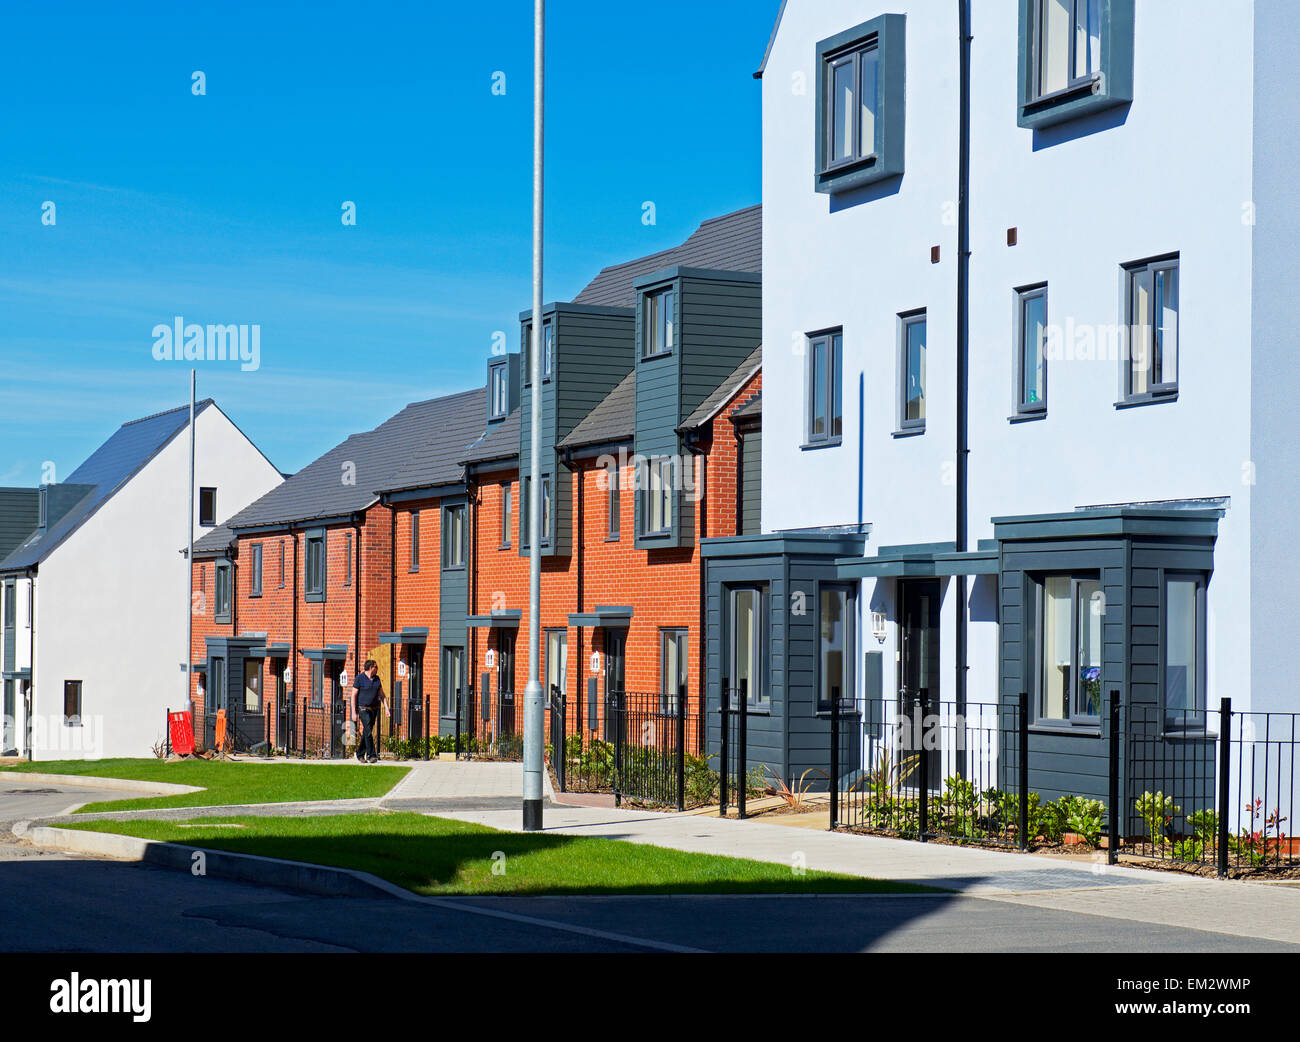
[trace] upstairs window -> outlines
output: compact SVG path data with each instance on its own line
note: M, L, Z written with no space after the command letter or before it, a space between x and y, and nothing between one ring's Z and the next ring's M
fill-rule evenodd
M905 15L884 15L817 44L817 166L815 182L816 191L832 193L873 183L903 174L904 144Z
M543 352L542 359L544 380L552 378L554 367L554 330L552 322L546 321L543 325L542 339L543 343Z
M15 603L16 589L14 583L6 583L3 589L3 629L14 629L16 624L16 607Z
M351 586L352 580L353 558L353 532L345 532L345 548L344 561L345 565L344 586Z
M1092 80L1101 72L1101 16L1102 0L1037 0L1035 43L1037 50L1035 69L1038 98L1045 97Z
M503 483L501 487L501 520L500 547L507 548L511 546L513 525L512 516L512 487L510 483Z
M216 523L217 512L216 499L217 489L213 487L202 487L199 491L199 525L203 527L214 527Z
M607 513L608 517L607 540L616 542L621 536L621 505L619 481L619 469L617 463L611 463L607 469Z
M446 569L461 568L465 566L466 548L465 514L467 509L463 504L445 508L443 512L443 554L442 567Z
M489 419L500 419L506 417L508 410L508 367L504 364L491 366L489 380Z
M926 410L926 352L927 340L926 313L921 312L900 316L899 359L899 433L909 433L923 431L925 426Z
M1123 399L1128 402L1146 401L1176 395L1178 389L1179 307L1179 271L1177 255L1125 266L1126 293L1125 320L1129 337L1129 350L1123 378Z
M1046 412L1047 374L1046 340L1047 322L1047 286L1042 285L1017 291L1016 351L1015 364L1017 390L1015 408L1017 415L1039 415Z
M47 506L48 502L48 489L45 487L40 487L38 495L38 527L42 529L47 528L48 512Z
M420 511L414 510L410 515L409 572L418 572L420 565Z
M324 599L326 588L326 538L323 532L319 534L308 534L305 546L305 592L307 599L319 601Z
M1135 0L1019 0L1018 91L1018 126L1038 130L1133 101L1133 69Z
M250 596L261 596L263 591L263 547L261 543L255 543L250 546Z
M64 680L64 718L66 724L79 725L81 721L82 711L82 690L83 682L79 680Z
M807 428L807 443L811 445L840 443L842 433L842 332L837 331L810 337L808 351L808 369L806 374Z
M644 504L643 535L659 535L669 533L672 527L672 505L674 482L674 457L664 457L650 461L646 464L647 476Z
M643 295L642 359L646 359L670 353L675 348L675 291L670 288Z
M278 573L278 587L282 589L285 585L285 547L284 540L280 540L278 551L279 562Z
M230 622L231 608L231 567L228 563L216 564L215 571L214 610L216 622Z

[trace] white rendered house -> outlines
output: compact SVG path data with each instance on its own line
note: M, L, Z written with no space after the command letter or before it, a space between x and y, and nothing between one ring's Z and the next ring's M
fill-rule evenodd
M36 528L0 564L0 587L15 609L4 611L3 654L7 696L12 682L15 696L9 751L35 760L149 755L165 734L165 711L185 706L188 685L184 670L190 570L184 556L190 458L189 410L188 406L125 423L63 482L40 487ZM195 406L195 539L282 481L282 475L213 401L205 400Z
M1300 503L1295 326L1281 314L1297 283L1297 95L1286 79L1300 44L1294 17L1280 4L1167 0L970 0L968 34L952 0L786 0L763 64L764 346L763 538L711 541L708 594L721 636L709 667L714 692L743 673L762 698L757 726L786 778L825 761L824 722L833 692L902 705L916 699L995 707L1029 696L1035 764L1055 763L1033 782L1043 794L1106 794L1102 716L1113 695L1170 730L1230 697L1236 710L1296 712L1300 566L1291 545Z

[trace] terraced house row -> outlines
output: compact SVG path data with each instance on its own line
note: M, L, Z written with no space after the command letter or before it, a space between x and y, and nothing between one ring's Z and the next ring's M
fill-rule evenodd
M754 207L706 222L679 247L605 269L572 301L551 303L542 312L543 380L531 386L527 355L534 315L520 314L521 351L489 359L484 387L410 406L373 430L350 438L200 538L194 552L193 702L210 742L218 709L226 712L237 746L263 745L318 755L341 754L351 709L345 691L365 660L375 658L393 701L381 733L397 739L463 734L507 753L523 719L515 697L526 685L526 652L516 642L527 623L529 497L542 496L542 679L575 730L603 734L619 697L652 702L658 716L684 714L691 746L698 749L702 732L702 540L758 530L760 476L761 209ZM534 492L527 477L532 396L542 398L541 486Z

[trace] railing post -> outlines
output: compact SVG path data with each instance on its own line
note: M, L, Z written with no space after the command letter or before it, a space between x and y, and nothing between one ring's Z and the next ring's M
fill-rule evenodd
M610 697L610 708L614 715L615 753L615 771L614 784L615 806L621 807L622 773L623 769L625 730L626 722L625 697L623 692L615 692Z
M736 799L738 818L742 819L746 817L747 809L747 733L748 698L748 679L740 681L738 704L737 765Z
M681 684L678 689L676 729L676 770L677 810L681 813L685 808L685 765L684 761L686 730L686 704L687 688L685 684Z
M1029 742L1029 696L1027 691L1022 691L1019 696L1018 719L1018 765L1019 808L1018 837L1020 850L1027 851L1029 844Z
M721 691L719 717L720 721L720 761L719 784L720 816L726 817L728 801L727 781L729 744L728 737L729 724L728 717L730 698L729 678L724 678L722 684Z
M838 803L839 791L838 782L840 770L839 759L840 727L840 718L838 693L833 691L831 702L831 722L830 777L829 781L830 795L830 806L829 829L836 830L838 823Z
M1109 724L1109 779L1108 840L1107 863L1111 865L1117 865L1121 827L1120 804L1121 734L1121 710L1118 690L1111 690L1110 695Z
M1217 840L1216 862L1217 874L1220 878L1226 877L1228 872L1228 851L1231 751L1231 722L1232 710L1230 697L1221 698L1220 717L1220 745L1218 791Z
M453 753L454 759L458 761L460 757L462 697L461 689L458 685L455 691L455 720Z
M926 742L926 733L930 711L928 688L920 688L919 693L919 704L920 716L919 725L914 732L918 746L919 795L918 800L918 839L922 842L926 842L928 829L928 784L929 752Z

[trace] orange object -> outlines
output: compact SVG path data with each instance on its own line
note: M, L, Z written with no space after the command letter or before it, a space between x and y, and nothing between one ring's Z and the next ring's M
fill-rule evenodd
M222 709L218 711L215 726L215 743L217 751L223 752L226 744L226 711Z
M193 729L189 713L185 712L168 713L169 726L172 752L178 755L192 755L194 751Z

